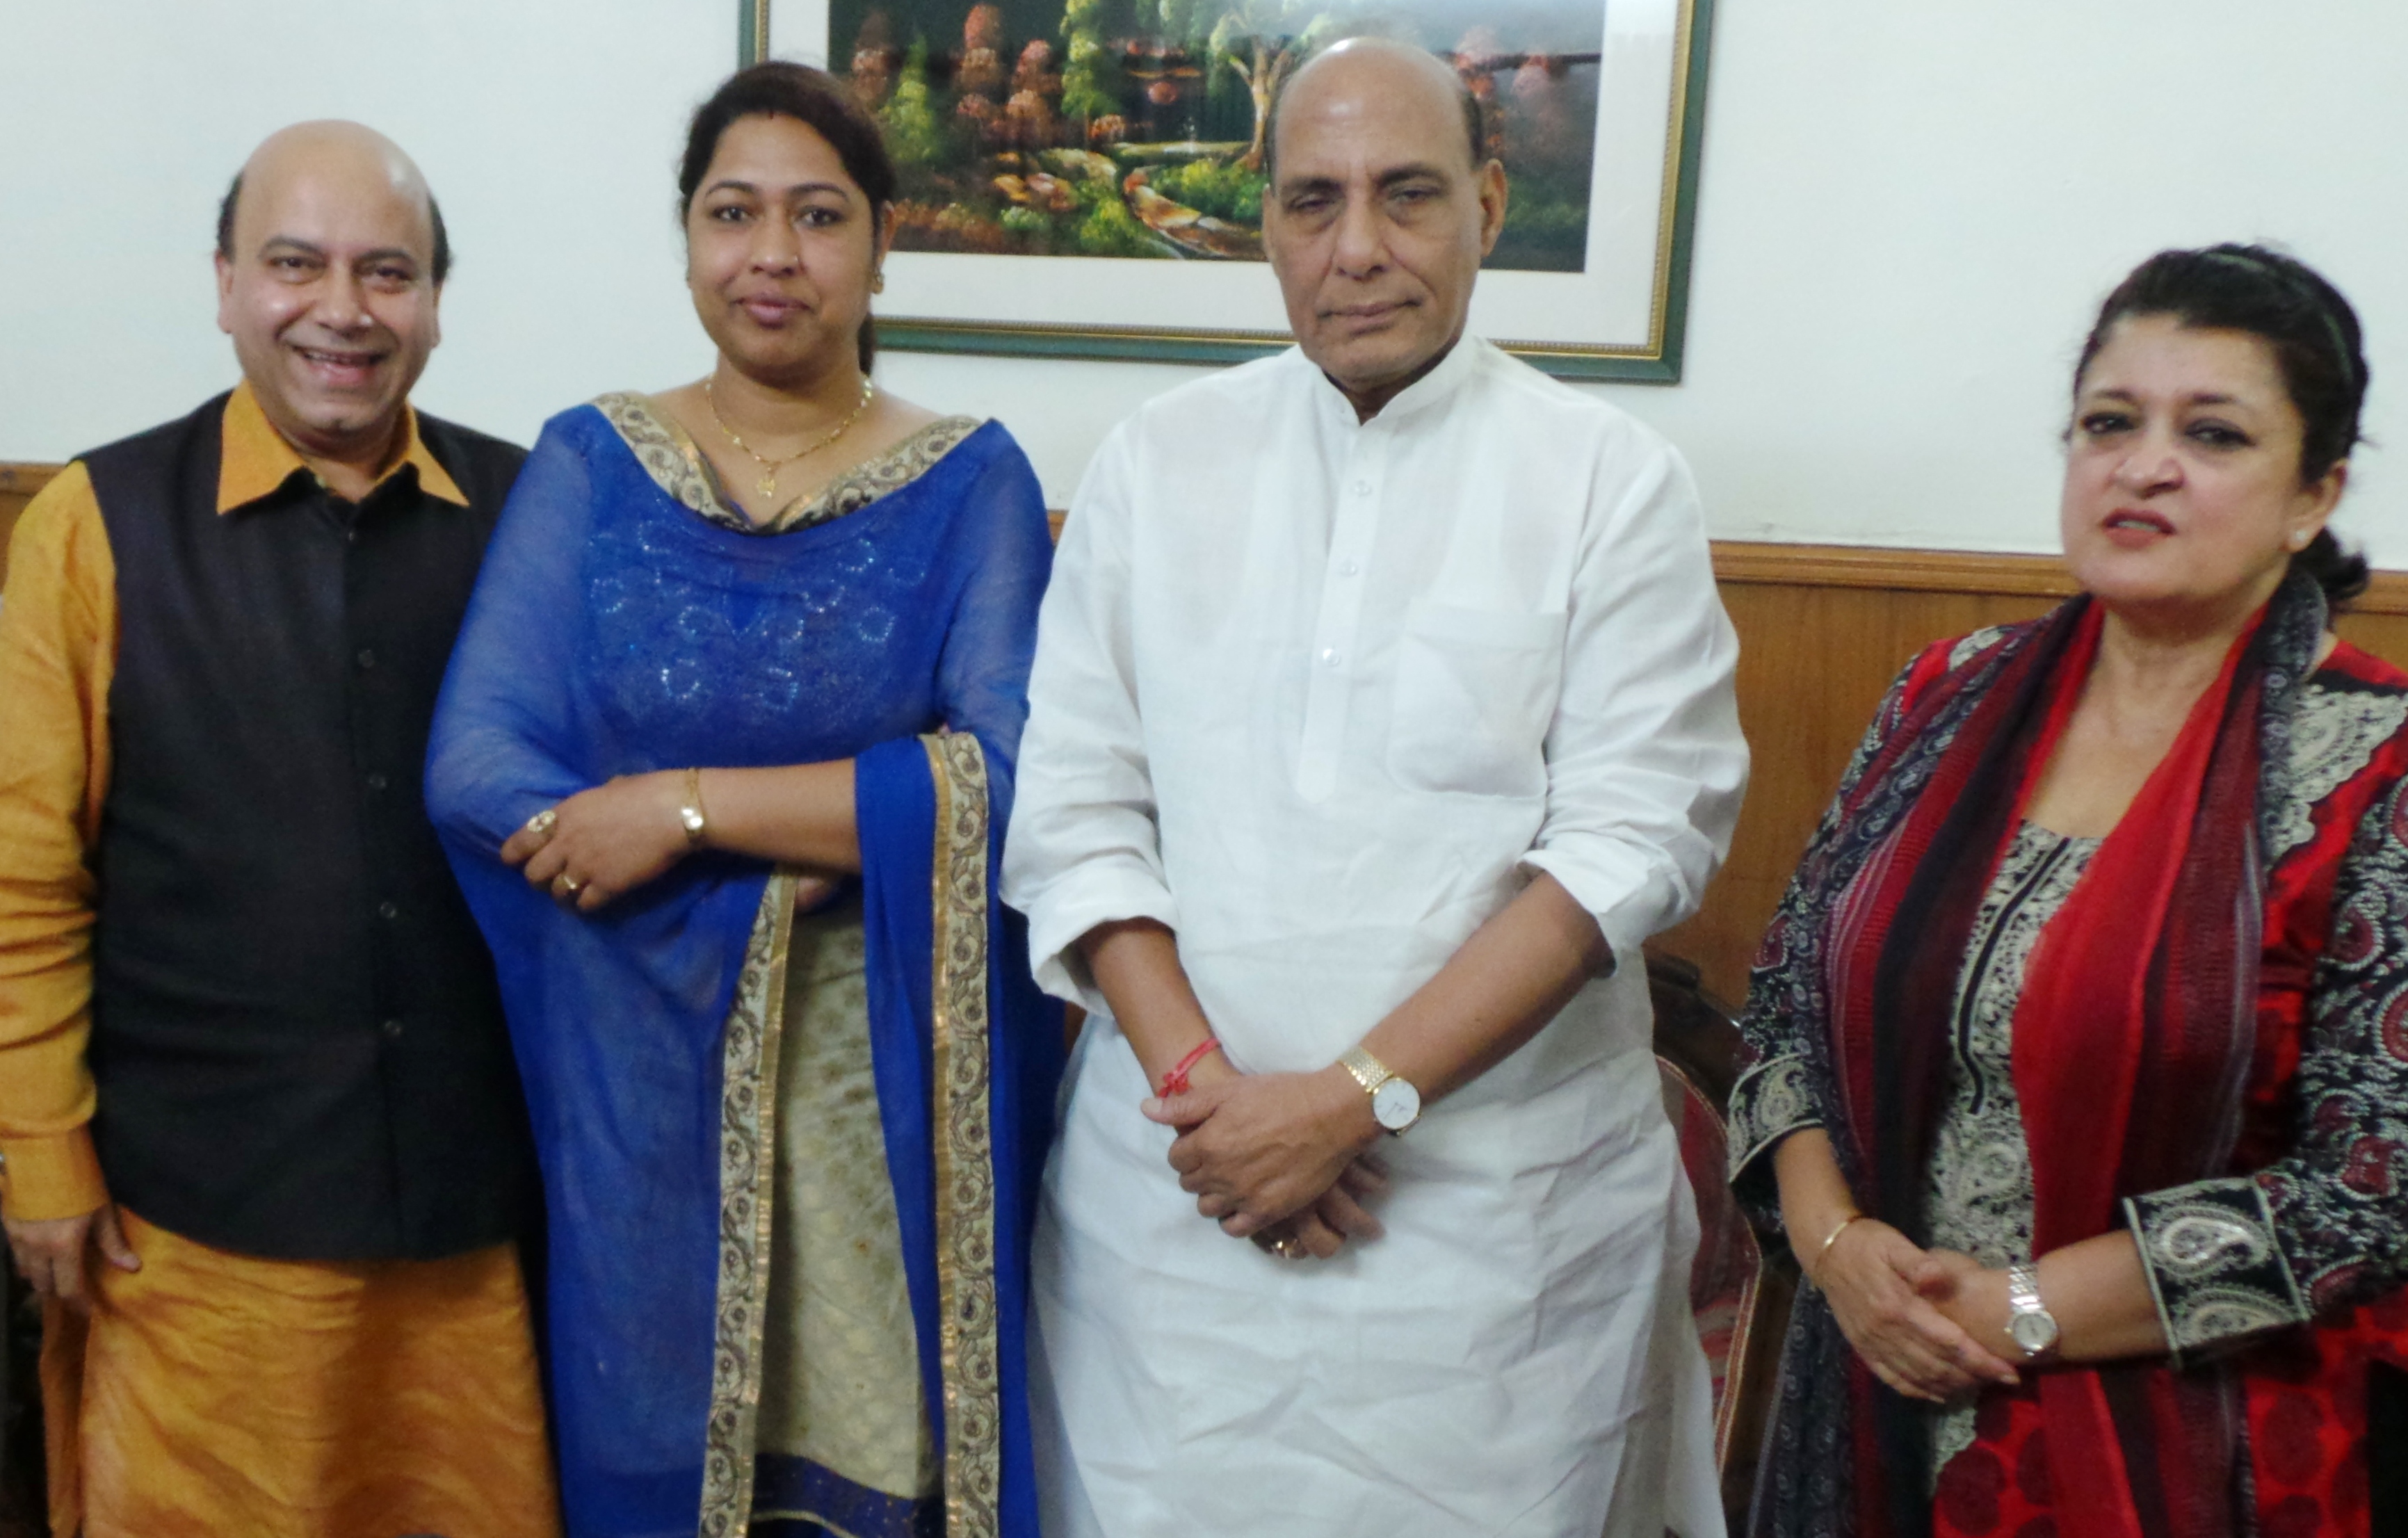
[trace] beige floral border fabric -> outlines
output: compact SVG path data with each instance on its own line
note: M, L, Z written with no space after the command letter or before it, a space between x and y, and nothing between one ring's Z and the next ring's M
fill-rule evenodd
M937 801L932 887L932 1082L940 1366L944 1406L943 1479L947 1538L996 1538L1000 1530L1001 1382L996 1278L996 1213L992 1157L988 984L988 783L982 752L970 733L925 736ZM793 876L781 873L765 891L725 1030L721 1143L721 1246L712 1400L708 1426L699 1531L705 1538L739 1538L750 1519L763 1369L762 1343L770 1272L778 1071L793 923Z
M770 1274L778 1055L781 1039L793 919L795 876L782 871L771 878L763 896L725 1027L723 1052L720 1245L711 1401L706 1432L703 1489L697 1531L705 1538L738 1538L749 1525L753 1488L755 1433L762 1381L762 1340Z
M988 784L982 753L974 735L960 733L925 737L938 798L932 876L935 932L933 988L937 1253L940 1308L939 1344L944 1398L946 1532L949 1538L993 1538L999 1531L1000 1373L995 1269L995 1191L992 1166L988 989Z

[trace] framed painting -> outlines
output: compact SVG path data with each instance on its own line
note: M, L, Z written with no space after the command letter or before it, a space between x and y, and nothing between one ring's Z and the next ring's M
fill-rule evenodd
M927 351L1227 364L1287 346L1283 312L1260 249L1265 122L1280 85L1316 44L1371 32L1421 43L1453 65L1481 104L1488 151L1505 163L1511 186L1506 229L1475 290L1471 328L1558 377L1676 382L1680 376L1713 0L739 0L739 58L788 58L832 69L880 119L900 173L896 240L879 321L882 346Z

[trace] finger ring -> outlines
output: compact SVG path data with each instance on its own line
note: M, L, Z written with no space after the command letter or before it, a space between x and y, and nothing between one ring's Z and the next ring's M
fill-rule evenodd
M557 823L557 808L547 807L530 817L524 826L526 831L539 837L550 835Z
M1283 1238L1274 1242L1270 1247L1273 1253L1286 1260L1294 1260L1299 1258L1300 1251L1297 1241L1292 1238Z
M571 898L577 897L588 884L563 874L556 880L563 895Z

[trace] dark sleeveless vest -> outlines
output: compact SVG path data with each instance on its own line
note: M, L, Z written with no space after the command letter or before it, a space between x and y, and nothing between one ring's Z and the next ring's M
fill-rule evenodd
M115 563L120 651L107 708L114 758L95 855L99 888L91 1065L97 1083L96 1149L113 1198L151 1222L208 1245L258 1256L327 1261L436 1258L511 1238L529 1210L531 1165L523 1109L489 958L423 809L422 769L435 699L489 534L524 454L513 446L420 415L421 438L471 501L466 509L423 493L407 467L354 509L298 471L272 495L222 515L217 509L223 395L189 417L85 455Z

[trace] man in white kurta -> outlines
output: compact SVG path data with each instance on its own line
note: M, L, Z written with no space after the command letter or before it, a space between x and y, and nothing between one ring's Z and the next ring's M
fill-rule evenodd
M1040 983L1087 1008L1035 1252L1045 1530L1054 1537L1719 1533L1704 1365L1685 1298L1695 1213L1658 1092L1641 942L1691 912L1727 843L1747 762L1730 694L1736 643L1715 596L1694 487L1677 453L1629 417L1462 334L1472 276L1503 215L1502 172L1470 160L1452 77L1398 48L1352 45L1306 66L1281 108L1268 239L1302 348L1171 391L1112 433L1074 501L1044 610L1005 868L1006 898L1027 913ZM1358 1045L1417 1089L1426 1110L1391 1137L1340 1057ZM1161 1077L1210 1039L1187 1093L1159 1099ZM1429 222L1453 194L1469 198L1469 239Z

